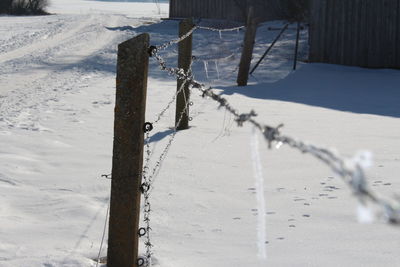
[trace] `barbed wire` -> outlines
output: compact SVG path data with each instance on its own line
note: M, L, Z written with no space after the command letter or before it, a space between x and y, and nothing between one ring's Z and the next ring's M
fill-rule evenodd
M110 199L109 197L107 207L105 219L103 228L102 237L101 239L100 246L96 262L96 267L98 267L100 263L101 259L101 253L103 249L103 245L104 243L108 220L110 207ZM102 176L103 178L103 175Z
M145 151L144 164L142 172L142 183L140 189L144 199L143 208L143 219L145 226L139 229L137 233L139 237L144 237L144 244L146 249L144 257L139 257L137 263L138 266L151 266L151 259L153 254L152 249L153 245L151 241L151 210L150 195L153 188L154 179L158 174L177 133L177 129L183 118L185 113L187 113L189 106L193 105L193 102L189 102L185 94L184 97L185 105L179 116L178 121L176 122L172 132L166 145L159 156L158 159L152 169L151 173L149 173L150 167L150 163L153 152L150 147L150 131L153 130L155 124L157 124L170 107L180 93L185 93L185 87L187 84L185 78L192 77L192 60L187 72L178 68L167 68L164 60L160 57L159 58L161 68L168 71L172 75L180 75L183 81L179 88L175 93L172 98L167 104L156 116L156 119L151 123L147 121L143 127L145 134L145 143L144 141ZM108 179L112 179L112 174L104 174L100 177ZM149 56L153 55L152 51L157 49L154 47L149 47ZM102 243L103 245L104 237L104 231L103 234ZM98 257L97 264L99 263L100 257ZM101 252L102 246L101 244L100 253ZM107 215L109 213L107 208Z
M137 262L138 266L151 266L151 261L153 254L152 249L153 245L151 239L151 210L150 195L153 188L154 179L158 174L172 144L175 139L177 133L177 129L189 107L194 102L190 102L189 103L184 90L188 80L193 80L192 67L193 62L196 58L193 56L187 74L183 69L177 68L169 68L164 60L157 52L182 41L188 37L197 29L203 29L215 31L232 31L240 29L244 27L240 27L229 29L219 29L208 27L195 26L184 35L177 39L170 41L158 46L153 46L149 48L149 55L156 57L161 69L168 72L169 75L173 75L183 81L180 87L175 93L171 99L163 109L156 115L156 119L151 123L145 123L144 127L145 135L145 151L144 166L142 172L142 183L140 189L144 199L143 208L143 219L145 226L140 228L137 233L139 237L144 237L144 244L146 249L144 257L139 257ZM169 109L181 92L185 93L184 94L185 107L180 113L179 118L174 127L171 135L166 145L159 156L158 159L152 169L151 173L149 173L151 158L153 154L150 147L150 132L155 124L157 124ZM105 229L104 227L100 250L97 261L97 267L100 261L100 255L104 241ZM100 176L107 179L112 179L112 174L104 174ZM106 223L109 212L109 206L107 210Z
M221 29L209 27L195 25L185 34L176 39L174 39L160 45L154 47L158 50L156 51L164 50L169 47L175 44L177 44L181 42L190 36L191 36L194 31L198 29L202 29L211 31L222 32L234 31L238 31L246 27L244 26L229 28Z
M183 91L185 83L182 83L182 84L179 89L175 92L171 99L163 109L156 115L156 119L152 122L153 126L159 122L166 112L170 109L172 105L175 101L178 95Z
M253 109L248 113L241 113L229 103L227 99L214 92L212 87L206 87L206 85L195 80L192 71L191 66L187 72L180 68L168 66L166 61L158 52L182 41L188 37L197 29L202 29L214 31L233 31L242 29L244 26L228 29L218 29L209 27L195 26L184 35L177 39L172 40L161 45L149 47L149 55L156 60L161 70L182 81L181 87L176 92L164 108L156 115L156 119L151 123L144 124L145 138L145 151L144 166L142 172L142 183L140 189L144 199L143 208L143 216L144 226L138 230L139 237L144 237L145 252L144 256L138 258L137 266L151 266L153 254L153 245L151 237L151 213L152 211L150 199L151 193L154 187L154 180L157 176L168 153L168 152L174 141L177 133L177 129L192 102L189 102L184 95L185 106L181 113L165 146L150 172L150 162L153 155L150 145L151 136L149 132L153 129L153 125L158 123L170 108L180 93L185 93L184 89L187 84L190 90L196 89L200 92L202 97L211 99L219 104L219 108L222 108L233 117L238 127L242 127L246 123L252 124L257 129L261 132L271 150L273 143L278 148L284 144L305 154L309 154L324 163L334 172L339 175L350 188L359 200L362 205L366 205L368 201L377 204L383 212L379 215L387 222L396 225L400 225L400 200L388 201L378 196L368 187L364 167L361 159L355 159L350 165L348 159L341 156L336 152L330 149L321 147L281 134L282 123L275 127L260 123L254 119L258 115ZM96 267L100 262L100 257L105 235L107 219L109 212L108 206L99 253L97 258ZM108 179L112 179L111 174L101 176ZM191 64L198 58L192 56ZM226 113L223 117L225 121Z
M198 26L195 26L191 28L187 33L176 39L174 39L163 44L156 46L156 48L159 52L159 50L163 50L174 44L177 44L181 42L187 38L196 30Z
M329 149L320 147L312 144L307 144L304 142L281 134L280 129L284 126L282 124L276 127L271 126L260 123L253 118L257 116L255 110L248 113L240 113L229 103L227 99L213 92L211 87L208 88L203 84L193 79L193 75L189 77L185 75L183 70L178 68L172 68L168 67L165 60L159 55L157 50L153 50L152 54L159 64L162 70L167 71L178 79L185 80L191 87L199 90L204 98L208 97L219 103L220 107L225 109L234 116L238 126L241 127L246 122L255 126L263 135L268 144L269 148L272 148L272 144L276 142L278 146L285 144L292 148L296 149L303 153L308 153L326 164L346 182L363 205L370 201L378 205L382 210L385 221L393 224L400 225L400 201L396 201L397 206L375 195L367 185L367 181L364 169L360 162L356 162L351 166L345 162L349 161L342 157L337 153Z
M222 28L222 29L210 27L202 26L197 26L197 29L202 29L211 31L220 32L226 32L235 31L239 31L245 28L245 26L240 26L232 28Z
M151 261L153 254L152 249L153 245L151 239L151 208L150 197L153 187L154 179L158 174L170 148L176 136L178 127L192 102L188 102L186 97L184 94L185 108L180 112L178 120L175 124L173 131L166 145L159 156L152 169L151 173L149 173L151 157L153 153L150 147L150 132L153 128L153 123L146 123L148 127L144 126L145 136L145 163L143 168L142 177L143 181L140 189L143 195L144 200L143 211L143 219L145 227L140 228L138 233L139 237L144 237L144 243L146 250L144 258L143 257L138 259L138 266L151 266ZM164 113L168 110L180 92L185 93L186 80L180 85L180 87L174 95L171 101L169 101L167 105L157 116L157 118L154 123L157 123L161 118ZM192 72L191 68L192 62L187 73L182 72L187 76L190 76Z
M239 50L238 48L237 51L231 52L229 55L225 56L214 57L208 56L193 56L193 61L223 61L227 60L232 59Z
M179 119L174 128L173 132L153 168L151 174L148 174L149 167L145 166L143 170L143 182L141 186L141 191L143 195L144 200L143 211L143 220L145 224L145 227L139 229L138 233L140 237L144 237L144 243L146 250L145 255L145 259L142 258L142 264L137 264L140 266L151 266L151 261L153 254L152 250L153 244L151 240L151 216L152 208L151 210L150 196L153 188L154 179L158 174L169 150L172 144L175 139L177 132L177 127L181 122L184 115L189 105L187 105L182 111L180 115ZM149 143L150 138L148 133L146 133L146 158L145 162L149 163L151 153Z
M397 205L378 196L368 188L364 167L360 159L352 161L352 164L348 164L349 160L341 156L336 152L327 148L323 148L313 144L304 142L288 136L282 135L280 131L283 126L283 123L275 127L260 123L254 119L258 115L253 109L248 113L241 113L229 103L227 99L214 92L212 87L206 87L206 85L195 80L191 68L186 72L180 68L168 66L166 61L158 52L163 50L186 39L197 29L202 29L214 31L238 31L245 26L227 29L222 29L200 26L195 26L184 35L178 38L157 46L153 46L149 47L149 55L156 60L161 70L182 81L181 87L176 92L164 108L156 115L156 119L151 123L146 123L144 127L145 135L145 154L141 188L144 200L143 207L143 220L145 226L139 229L138 233L139 237L144 237L144 244L146 249L144 257L139 257L137 264L140 266L151 266L151 262L153 254L152 250L153 246L151 236L151 206L150 197L153 189L154 180L157 176L168 153L168 152L174 141L177 133L177 128L180 124L191 103L185 98L185 106L181 113L165 146L150 172L150 163L153 152L150 147L150 132L153 128L153 124L158 123L177 98L178 94L184 91L185 86L188 85L190 90L197 89L203 98L209 98L218 103L220 108L222 108L233 117L238 127L242 127L246 123L250 123L260 131L271 149L274 143L278 149L281 145L286 145L303 153L309 154L326 164L330 169L341 177L345 183L349 186L360 202L364 205L369 201L378 205L383 211L381 215L386 222L400 226L400 200L395 201ZM100 250L97 261L98 266L104 237L105 227L104 229ZM111 175L101 175L103 177L111 179ZM191 63L197 59L193 56Z

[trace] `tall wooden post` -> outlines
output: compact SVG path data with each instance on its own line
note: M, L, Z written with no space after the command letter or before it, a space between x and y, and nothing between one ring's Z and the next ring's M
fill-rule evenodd
M237 79L237 84L240 86L245 86L247 85L250 67L255 41L256 34L257 28L257 23L254 17L254 8L251 6L248 13L246 29L243 47L241 58L239 66L239 71Z
M183 130L189 128L189 108L190 96L189 85L185 84L183 90L177 95L176 108L175 125L177 125L177 130ZM190 68L191 63L192 59L192 35L191 35L179 43L178 52L178 68L183 69L187 73ZM184 35L191 30L194 26L193 20L191 17L180 22L179 27L179 37ZM179 91L181 87L184 82L184 80L177 79L177 90Z
M148 55L149 39L149 34L142 34L123 43L118 46L118 55L116 87L116 95L112 173L108 248L107 267L136 267L138 255L138 236L140 209L140 201L141 195L140 188L142 177L144 134L143 129L145 115L145 111L149 54Z

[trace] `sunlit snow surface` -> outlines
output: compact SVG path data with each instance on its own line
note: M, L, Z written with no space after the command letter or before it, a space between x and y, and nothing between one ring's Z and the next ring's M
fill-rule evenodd
M176 37L178 21L159 21L168 15L168 4L161 4L160 15L155 3L100 2L77 0L52 0L49 11L55 15L41 17L0 16L0 267L23 267L94 266L99 250L110 190L110 181L99 176L110 173L112 152L116 51L117 44L140 33L149 32L152 44L159 44ZM257 235L258 211L250 141L251 131L248 126L238 128L232 118L209 99L202 99L197 91L192 92L191 129L178 133L154 185L152 196L152 222L155 264L164 267L199 266L399 266L399 230L380 223L359 224L356 215L358 203L344 183L326 167L314 159L285 147L270 151L262 141L259 147L264 179L267 263L257 257L260 240ZM194 54L198 59L193 66L195 78L214 87L240 112L257 111L257 120L273 125L284 123L283 133L305 140L335 148L350 157L358 150L373 151L375 164L367 172L371 188L383 195L391 196L400 190L398 173L400 169L400 108L399 71L366 69L300 62L298 71L292 72L295 31L287 32L250 79L250 86L241 88L235 86L243 32L222 33L199 30L194 33ZM146 120L152 121L174 95L176 82L160 70L151 57ZM153 164L168 140L175 117L173 105L152 132L151 147L154 151ZM258 30L254 59L259 59L278 33L267 29L271 26L281 27L283 22L263 23ZM176 65L177 47L173 47L161 53L171 67ZM307 34L302 32L300 60L306 59ZM361 221L370 221L370 216L365 209L358 209ZM216 26L231 27L236 25L213 22ZM107 255L105 246L100 256Z

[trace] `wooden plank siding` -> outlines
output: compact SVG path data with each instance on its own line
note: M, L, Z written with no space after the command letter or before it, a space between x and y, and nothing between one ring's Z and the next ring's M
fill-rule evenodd
M253 5L251 0L178 0L170 0L169 18L184 18L191 17L198 18L221 19L241 22L245 22L247 10L242 7ZM256 16L258 18L262 21L266 21L278 19L282 17L282 8L287 0L264 0L263 5L258 4L254 1Z
M313 0L311 6L310 29L310 47L309 56L311 62L320 62L374 68L400 68L400 0Z

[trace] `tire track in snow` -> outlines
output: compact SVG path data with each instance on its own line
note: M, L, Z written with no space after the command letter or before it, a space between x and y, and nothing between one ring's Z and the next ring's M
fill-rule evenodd
M31 45L36 42L42 41L58 34L64 30L66 25L72 25L75 20L73 16L43 16L39 18L34 17L32 18L25 18L21 19L18 17L13 17L3 18L2 25L0 28L0 33L2 37L0 40L0 55L7 53L19 48ZM27 26L27 19L30 22Z
M96 71L96 59L87 61L91 57L102 55L108 58L112 56L112 48L116 40L121 34L106 30L99 22L104 18L97 16L91 16L82 23L78 28L68 31L65 36L53 39L50 43L29 45L18 50L21 56L30 49L38 47L45 52L37 55L39 59L25 58L21 59L24 63L23 68L29 67L35 64L37 59L49 65L35 69L34 73L28 75L24 70L22 73L11 66L11 71L2 77L0 81L0 87L9 87L8 93L0 99L0 129L7 131L13 128L36 131L52 131L41 125L41 121L60 112L69 120L77 120L71 116L80 112L70 106L66 107L60 101L64 95L76 92L88 86L89 80ZM121 21L121 16L111 16L107 21L107 25L116 25ZM45 47L50 44L54 47L64 44L61 50ZM50 63L45 61L51 59Z
M74 108L74 103L63 103L64 96L77 93L90 86L91 80L99 78L99 74L104 72L103 65L107 64L109 74L113 73L115 68L117 43L130 37L132 33L109 30L105 27L114 27L129 24L141 25L149 19L126 20L122 15L92 15L88 18L81 16L75 16L83 19L83 24L77 19L75 24L81 24L77 29L68 30L65 36L61 37L62 33L49 42L41 44L33 44L18 50L22 57L7 62L0 67L0 88L7 91L0 92L0 132L6 133L14 129L37 131L54 131L44 126L46 120L55 116L68 121L79 121L79 117L84 111ZM29 53L29 49L40 47L40 51L36 52L34 56L24 56L22 51ZM52 44L54 47L45 47Z
M74 21L72 27L67 27L70 26L66 24L67 30L63 30L57 34L54 35L48 38L44 39L37 40L31 44L18 48L0 55L0 63L2 63L31 54L35 54L43 50L49 49L51 47L57 46L61 44L78 33L82 31L82 30L93 22L94 18L93 16L85 17L84 21Z

